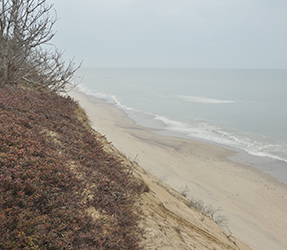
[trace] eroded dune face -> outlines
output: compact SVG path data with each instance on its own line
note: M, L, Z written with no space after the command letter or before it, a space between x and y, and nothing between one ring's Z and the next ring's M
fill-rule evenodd
M146 233L143 238L143 243L146 249L213 249L233 249L250 250L248 246L217 225L209 216L194 208L187 205L191 202L182 195L138 166L135 166L134 170L135 174L141 177L145 184L149 187L147 192L143 192L140 199L139 204L144 218L141 224Z

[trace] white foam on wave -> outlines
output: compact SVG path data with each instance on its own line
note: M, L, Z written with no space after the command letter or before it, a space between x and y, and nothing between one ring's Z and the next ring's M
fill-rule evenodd
M78 88L80 91L88 95L92 95L98 98L104 99L109 102L114 104L121 109L126 110L134 110L134 109L123 104L115 95L111 95L98 92L95 92L90 90L86 88L82 85L79 85Z
M282 152L286 151L287 145L280 143L263 141L259 141L255 139L250 138L251 135L245 135L238 131L226 131L216 126L204 121L200 121L196 120L192 123L187 123L176 121L171 120L163 116L155 116L155 119L162 121L166 124L163 130L170 131L176 133L180 136L187 138L194 138L205 141L235 148L243 150L252 155L262 157L267 157L287 162L287 155L282 155Z
M190 96L178 95L174 95L174 97L185 100L185 101L201 103L212 104L220 104L233 103L236 101L230 100L224 100L211 98L196 96Z

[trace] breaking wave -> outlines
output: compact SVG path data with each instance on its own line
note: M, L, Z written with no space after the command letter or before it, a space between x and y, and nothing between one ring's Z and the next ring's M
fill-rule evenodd
M233 103L236 101L230 100L225 100L209 98L197 96L190 96L178 95L173 96L179 99L182 99L186 101L193 102L201 103L214 104L220 104Z

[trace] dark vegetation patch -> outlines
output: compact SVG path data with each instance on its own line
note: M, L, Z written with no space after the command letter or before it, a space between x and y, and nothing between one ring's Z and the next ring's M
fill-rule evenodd
M102 142L96 139L91 129L87 128L77 117L75 111L79 105L69 97L61 97L52 93L36 92L25 89L3 87L0 91L0 249L141 249L140 245L141 231L138 227L139 218L136 212L135 203L141 189L124 164L103 150ZM91 208L99 215L92 217L91 213L87 212Z

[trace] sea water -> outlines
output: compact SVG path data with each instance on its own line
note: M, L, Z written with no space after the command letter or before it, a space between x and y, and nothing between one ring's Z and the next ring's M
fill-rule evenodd
M254 156L266 157L287 163L287 113L285 109L287 105L287 69L169 69L127 68L82 68L78 74L85 76L79 87L82 91L113 102L140 125L158 129L156 133L167 134L206 141L243 150Z

